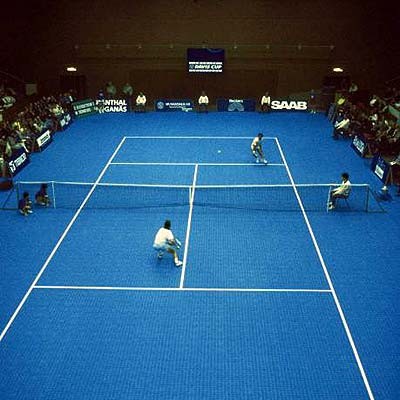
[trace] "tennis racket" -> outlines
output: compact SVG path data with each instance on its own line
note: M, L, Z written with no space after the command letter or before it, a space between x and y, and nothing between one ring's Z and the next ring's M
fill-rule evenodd
M177 238L175 238L176 248L179 249L182 245L181 241Z

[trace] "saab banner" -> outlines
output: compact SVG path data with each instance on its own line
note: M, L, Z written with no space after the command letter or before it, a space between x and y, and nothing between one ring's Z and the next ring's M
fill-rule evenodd
M217 110L220 111L237 112L250 111L255 111L256 105L256 101L253 99L217 99Z
M12 176L16 175L19 172L27 165L28 165L30 161L28 155L22 147L21 149L15 150L12 154L10 160L8 161L8 165L9 171Z
M160 112L177 111L185 111L185 112L194 110L193 109L193 101L188 99L159 99L155 101L155 110Z
M80 118L81 117L95 114L98 112L95 101L91 99L87 99L85 100L72 103L73 110L76 117Z
M308 101L304 100L289 100L285 99L281 100L276 100L276 99L271 101L271 110L278 111L307 111L308 109Z

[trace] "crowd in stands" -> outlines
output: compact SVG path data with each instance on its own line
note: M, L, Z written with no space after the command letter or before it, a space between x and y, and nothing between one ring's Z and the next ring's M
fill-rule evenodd
M59 117L70 109L73 99L69 94L63 94L57 99L53 96L44 97L27 105L24 109L20 111L12 117L0 122L0 176L6 177L8 174L7 167L7 163L14 151L23 148L28 154L36 150L36 138L48 128L52 133L59 129Z
M400 89L391 87L386 89L381 96L375 95L371 96L368 102L363 103L355 100L356 85L352 84L353 91L342 92L337 99L335 113L332 117L334 124L333 136L335 140L341 137L361 137L367 144L370 155L378 153L383 155L394 156L400 153L400 131L399 118L394 115L390 110L394 110L400 114Z
M16 91L11 87L8 85L6 81L1 81L0 84L0 112L1 112L8 109L14 105L16 101L17 95Z

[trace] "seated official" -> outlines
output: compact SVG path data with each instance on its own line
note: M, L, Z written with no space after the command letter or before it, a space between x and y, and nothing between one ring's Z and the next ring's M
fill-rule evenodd
M339 198L343 198L346 199L349 197L351 189L351 184L349 180L349 174L345 172L341 174L342 180L342 182L340 186L334 189L330 192L330 196L328 206L328 210L332 210L336 207L336 203Z
M199 112L208 112L209 99L204 90L203 92L202 90L201 95L198 100L199 108Z
M339 137L339 135L344 136L346 136L348 128L349 128L350 124L350 120L348 116L346 115L344 115L342 120L338 120L334 125L333 137L336 141Z
M141 92L140 92L136 99L136 111L141 112L145 112L146 101L146 96Z
M261 111L263 112L267 112L270 110L271 104L271 98L268 91L263 95L263 96L261 100Z

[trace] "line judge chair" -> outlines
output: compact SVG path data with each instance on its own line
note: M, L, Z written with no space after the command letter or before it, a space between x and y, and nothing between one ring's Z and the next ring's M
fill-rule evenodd
M348 196L338 197L336 199L336 209L339 205L340 208L340 204L343 203L345 204L348 209L351 209L350 205L348 201L350 194Z

